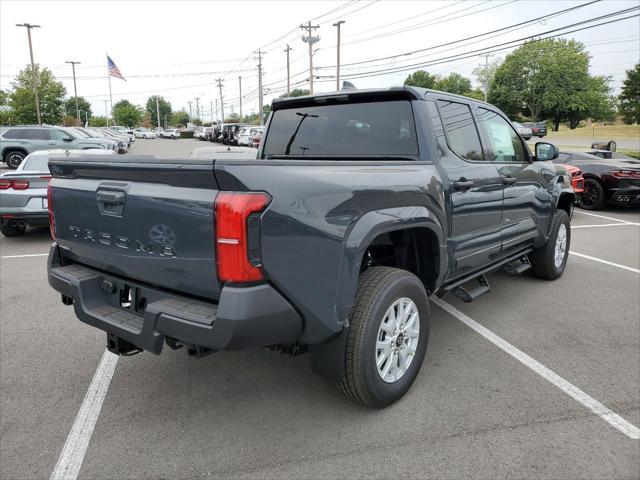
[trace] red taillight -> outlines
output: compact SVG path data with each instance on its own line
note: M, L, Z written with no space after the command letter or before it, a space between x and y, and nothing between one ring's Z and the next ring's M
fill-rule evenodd
M22 180L18 179L12 181L12 185L13 189L18 190L25 190L29 188L29 181L27 180Z
M0 190L5 190L11 188L12 183L11 180L7 179L0 179Z
M618 170L620 171L616 171L612 172L612 175L619 178L640 178L640 171L632 170Z
M248 252L248 240L247 229L248 219L251 214L260 212L269 204L270 198L267 194L258 192L220 192L215 202L216 228L216 251L218 278L223 282L234 282L238 283L259 281L263 279L263 275L259 267L250 262Z
M48 184L47 197L48 214L49 218L50 234L52 239L55 240L55 220L53 210L52 187L52 179L50 179Z

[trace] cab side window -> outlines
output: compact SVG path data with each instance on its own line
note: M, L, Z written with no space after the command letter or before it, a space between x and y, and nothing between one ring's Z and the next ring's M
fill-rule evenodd
M487 149L488 156L491 161L502 163L508 162L515 163L528 163L528 158L523 143L520 137L513 127L503 117L492 111L480 107L478 111L480 126L484 131L488 144Z
M438 100L437 103L444 128L448 144L451 150L461 158L474 161L479 161L484 160L482 148L476 126L469 106L465 104L450 101Z

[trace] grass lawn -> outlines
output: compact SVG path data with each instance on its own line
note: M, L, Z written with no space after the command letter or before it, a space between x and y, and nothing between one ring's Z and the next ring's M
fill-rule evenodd
M559 132L548 131L548 139L569 137L578 138L596 138L619 139L633 139L640 138L640 125L612 125L602 126L597 124L592 127L583 127L572 130L564 126L560 126Z

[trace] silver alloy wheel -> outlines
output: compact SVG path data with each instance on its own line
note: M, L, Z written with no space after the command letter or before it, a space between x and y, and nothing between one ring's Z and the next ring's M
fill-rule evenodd
M393 383L399 380L407 371L412 362L416 352L419 340L420 322L419 313L416 305L410 298L402 297L394 302L387 310L380 325L376 339L375 360L378 373L383 381L387 383Z
M565 224L560 224L559 228L558 228L555 246L554 264L557 269L560 268L564 260L566 254L567 232Z

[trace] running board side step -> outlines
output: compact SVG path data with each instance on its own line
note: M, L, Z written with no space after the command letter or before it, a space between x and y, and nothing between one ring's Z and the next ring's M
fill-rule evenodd
M474 278L473 280L477 280L478 284L475 288L469 290L462 285L459 285L452 290L455 295L462 300L467 303L469 303L480 296L489 292L491 289L487 279L484 274Z
M527 256L523 256L517 260L508 263L504 265L503 270L511 275L519 275L531 268L531 265Z

